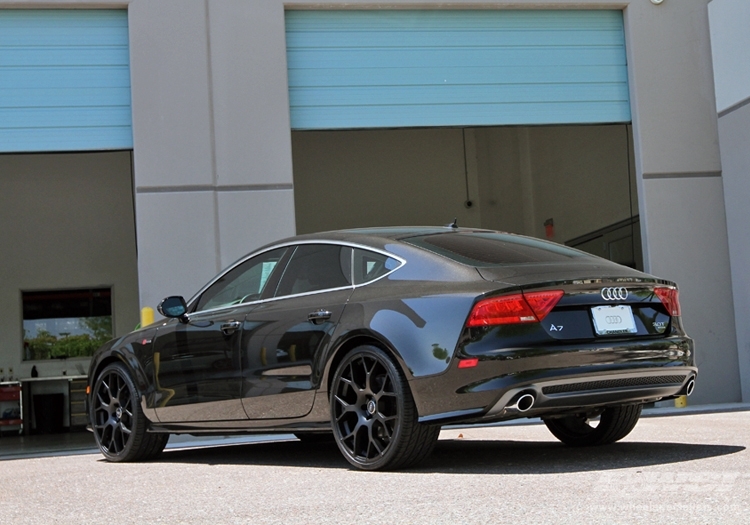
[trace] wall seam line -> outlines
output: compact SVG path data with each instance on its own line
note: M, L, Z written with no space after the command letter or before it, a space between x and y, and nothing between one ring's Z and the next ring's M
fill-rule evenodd
M699 178L722 177L722 171L712 171L710 172L680 172L658 173L645 173L642 175L643 179L647 179L651 180L656 179L668 179L691 178Z
M218 186L217 159L216 148L215 119L213 91L212 53L211 41L209 0L204 0L205 11L207 62L207 84L208 98L211 163L213 188L214 222L214 237L216 268L217 273L222 269L221 254L220 224L220 220L218 192L214 189Z
M146 186L135 188L135 192L139 194L162 193L215 192L219 193L224 192L251 192L270 191L293 190L293 184L286 183L280 184L259 184L237 185L230 185L224 186L207 184L205 185L188 185L166 186Z

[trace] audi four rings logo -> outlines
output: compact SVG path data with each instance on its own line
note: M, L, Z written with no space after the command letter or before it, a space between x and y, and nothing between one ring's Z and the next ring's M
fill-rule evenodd
M618 325L622 323L622 317L615 315L611 316L606 316L605 321L609 324L618 324Z
M624 287L606 287L601 290L601 296L604 300L609 301L625 301L628 297L628 290Z

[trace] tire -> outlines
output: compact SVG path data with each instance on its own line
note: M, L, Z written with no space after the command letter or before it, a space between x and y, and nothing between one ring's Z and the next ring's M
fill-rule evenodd
M105 459L112 462L144 461L154 458L162 452L169 438L169 434L153 434L147 433L148 422L140 407L138 391L126 367L118 362L106 367L95 380L90 405L90 418L96 442Z
M333 436L341 452L350 464L362 470L380 470L406 468L415 465L427 457L433 450L441 427L420 424L415 404L408 385L401 371L384 351L374 346L360 346L351 351L338 366L332 382L330 402Z
M639 419L642 409L641 404L605 408L601 415L599 423L596 427L590 425L589 421L584 414L570 416L562 418L545 419L544 423L553 435L562 442L571 446L593 446L611 444L625 437L633 430Z

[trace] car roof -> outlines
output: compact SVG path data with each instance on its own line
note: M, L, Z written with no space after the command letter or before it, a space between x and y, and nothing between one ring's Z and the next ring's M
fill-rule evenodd
M428 226L408 226L386 227L356 228L305 234L287 238L272 244L286 243L290 242L324 240L357 243L379 248L383 248L388 242L398 241L417 236L454 233L459 232L463 233L480 232L492 232L492 230L467 228L457 228L449 225L444 227Z

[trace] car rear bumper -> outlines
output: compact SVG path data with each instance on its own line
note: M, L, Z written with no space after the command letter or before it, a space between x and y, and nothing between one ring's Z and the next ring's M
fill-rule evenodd
M566 412L615 404L644 403L687 393L689 383L695 381L698 369L682 369L666 371L660 369L608 375L599 374L587 377L580 377L534 383L510 389L484 414L483 419L502 419L515 416L532 417L552 413ZM520 403L522 396L532 396Z
M513 349L481 357L476 368L458 369L458 355L447 372L438 376L414 379L410 383L420 416L419 420L426 423L487 422L524 417L544 417L613 405L652 402L685 394L692 389L698 371L694 364L694 349L692 340L686 336L644 341L613 342L605 346L600 343L539 349Z

